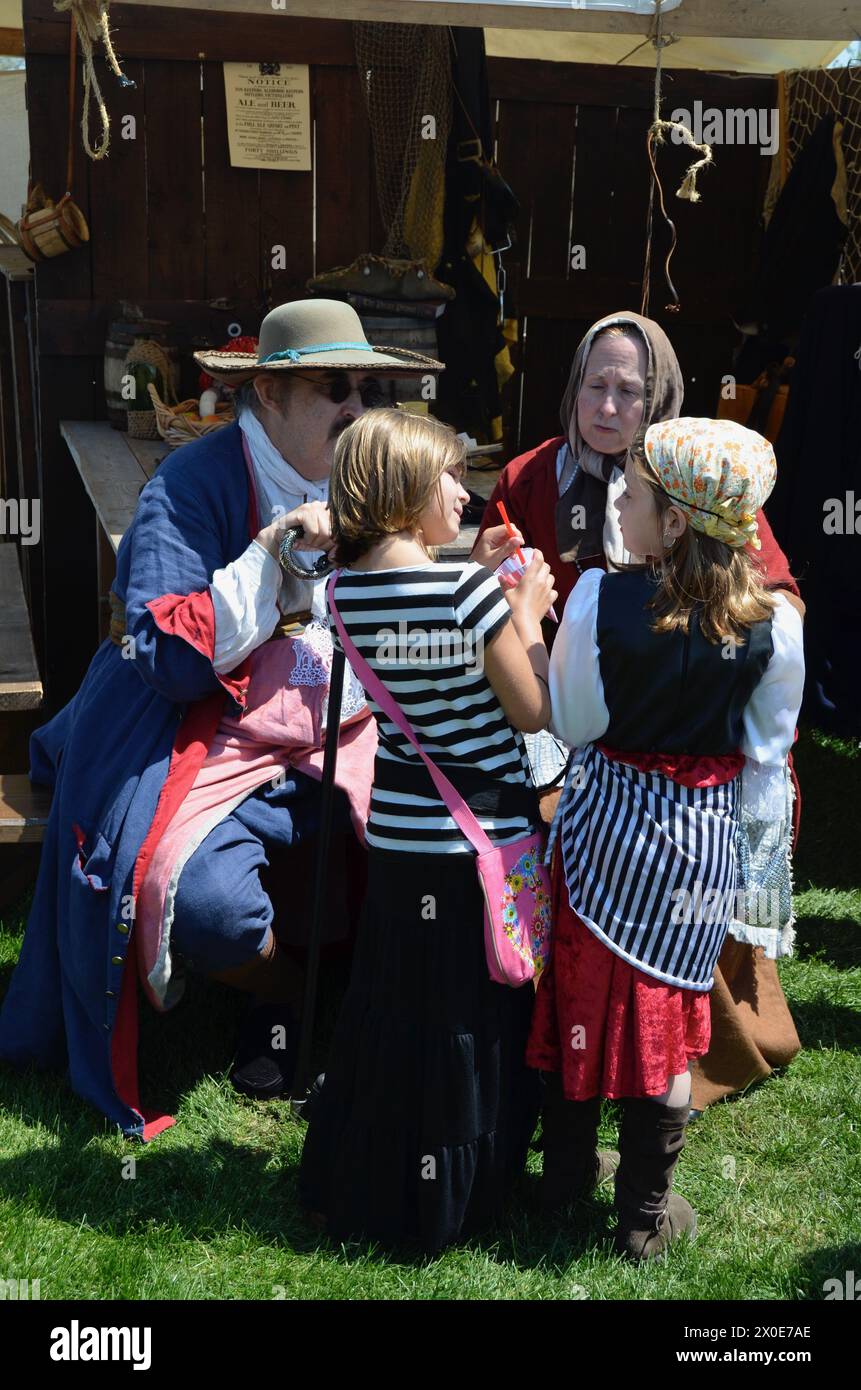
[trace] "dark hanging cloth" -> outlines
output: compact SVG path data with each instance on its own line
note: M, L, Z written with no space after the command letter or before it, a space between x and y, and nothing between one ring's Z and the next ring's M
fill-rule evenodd
M777 483L768 507L771 523L797 577L808 610L805 625L806 686L803 716L827 731L849 737L861 734L861 409L861 285L824 287L815 295L800 340L785 419L775 447L778 466Z
M780 362L793 347L814 292L832 283L847 230L837 213L831 191L838 171L833 145L834 114L823 117L797 156L775 205L769 224L763 232L757 274L743 305L736 312L739 322L755 321L760 331L746 343L735 366L738 381L751 382L772 362Z
M435 275L457 291L437 324L439 357L446 363L446 371L440 375L435 415L483 442L492 440L491 423L502 413L494 359L505 345L498 323L499 302L468 253L467 242L473 219L477 219L491 249L504 245L519 208L515 198L492 163L493 137L483 29L450 28L452 76L454 86L452 126L447 150L443 253Z

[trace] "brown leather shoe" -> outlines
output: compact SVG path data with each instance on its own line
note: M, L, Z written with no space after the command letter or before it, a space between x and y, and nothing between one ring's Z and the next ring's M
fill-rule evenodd
M615 1202L618 1213L616 1247L619 1253L637 1261L662 1256L672 1242L684 1234L693 1240L697 1230L696 1214L686 1200L671 1190L673 1173L684 1143L685 1128L688 1122L689 1106L669 1107L645 1098L623 1100L623 1116L619 1139L621 1161L616 1175Z
M545 1096L542 1114L543 1146L543 1170L541 1201L547 1211L555 1211L589 1195L614 1175L619 1162L619 1154L615 1151L597 1151L596 1146L601 1102L599 1097L579 1102L565 1100L560 1074L544 1073Z

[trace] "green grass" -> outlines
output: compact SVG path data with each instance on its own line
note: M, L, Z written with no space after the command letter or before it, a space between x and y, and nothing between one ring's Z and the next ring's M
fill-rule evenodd
M696 1245L679 1247L659 1267L633 1268L611 1252L612 1212L609 1191L577 1207L573 1219L561 1224L540 1217L535 1201L540 1157L532 1153L522 1194L495 1235L422 1263L393 1260L364 1245L333 1249L303 1219L296 1204L296 1174L305 1127L281 1104L257 1105L235 1096L227 1078L241 1001L229 991L197 982L179 1010L144 1025L142 1093L172 1108L180 1123L148 1146L130 1144L74 1096L62 1078L0 1069L0 1278L40 1278L42 1298L203 1298L822 1299L824 1280L861 1270L861 849L861 748L806 732L796 755L804 798L802 833L796 861L797 955L779 967L804 1048L788 1071L711 1110L691 1128L675 1185L699 1211L700 1235ZM0 990L5 988L24 933L20 915L0 925ZM613 1138L614 1111L607 1106L604 1138ZM127 1156L136 1159L136 1176L122 1177Z

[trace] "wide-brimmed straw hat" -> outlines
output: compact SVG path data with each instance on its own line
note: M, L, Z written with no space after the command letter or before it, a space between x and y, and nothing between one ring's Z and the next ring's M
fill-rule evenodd
M261 326L257 353L205 350L194 353L194 361L214 378L232 386L240 385L262 371L319 369L376 372L388 376L406 376L444 370L444 363L415 352L394 347L373 346L367 341L361 321L354 308L341 301L314 298L289 302L274 308L265 318Z

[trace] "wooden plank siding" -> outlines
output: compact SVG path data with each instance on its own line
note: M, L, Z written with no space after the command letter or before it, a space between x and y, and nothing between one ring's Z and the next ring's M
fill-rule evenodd
M649 72L500 59L489 61L491 93L496 97L497 162L521 202L516 246L503 257L508 271L508 313L516 312L520 341L517 356L520 373L507 388L504 415L508 453L526 449L558 431L558 410L574 349L591 322L615 310L641 310L650 172L645 148L653 97ZM671 297L663 269L670 238L655 198L649 312L667 331L679 356L685 381L684 411L691 414L713 414L721 376L730 371L739 335L730 317L755 266L761 206L770 162L753 146L716 146L713 165L700 176L701 202L692 203L673 196L695 154L668 141L656 154L666 207L679 237L669 272L681 300L678 311L667 310ZM775 105L774 80L678 71L666 76L665 115L677 106L768 107ZM572 265L572 247L582 247L585 265Z
M384 233L376 204L371 140L349 22L114 4L110 10L116 52L136 88L121 88L98 59L99 76L112 122L110 154L93 164L77 144L74 195L88 219L92 237L84 247L36 267L35 283L46 571L47 704L53 708L76 689L92 653L92 516L80 478L57 426L60 419L105 419L102 344L124 300L176 325L185 361L183 391L197 390L190 348L225 340L230 322L253 334L269 305L303 294L308 276L381 248ZM557 432L559 403L575 346L590 321L616 308L639 309L649 175L644 143L652 106L652 73L644 70L492 59L488 66L499 166L521 203L516 245L502 257L509 277L505 313L518 319L517 373L504 394L506 457ZM686 204L673 197L691 153L667 143L659 156L665 199L680 236L672 273L683 307L669 315L662 268L667 233L659 217L655 220L651 309L669 331L683 363L687 411L710 414L737 336L729 315L755 251L762 194L769 163L754 147L718 147L714 167L701 178L702 203ZM308 173L234 169L229 163L222 62L262 60L309 64L314 168ZM51 0L23 0L32 175L56 199L65 189L68 16L55 14ZM668 71L664 106L771 107L775 102L772 79ZM585 246L586 268L571 267L571 243ZM123 139L123 116L135 117L135 139ZM286 248L285 267L272 266L275 246ZM88 540L70 552L69 531ZM68 621L70 608L84 615L78 627Z

